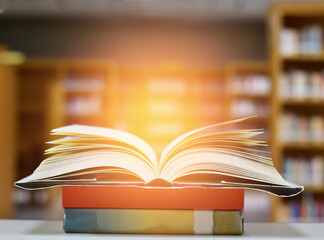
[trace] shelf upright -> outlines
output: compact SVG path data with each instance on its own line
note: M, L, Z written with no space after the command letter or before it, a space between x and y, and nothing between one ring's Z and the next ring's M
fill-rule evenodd
M268 34L268 50L270 70L273 81L273 88L271 104L272 112L271 116L272 156L275 166L283 175L287 174L288 165L288 158L293 159L289 163L294 166L290 176L296 177L301 174L302 162L307 167L312 167L314 156L321 156L323 161L323 154L324 146L323 141L306 140L298 137L289 141L283 137L288 128L296 128L296 122L289 122L283 127L285 116L291 113L293 114L293 121L298 121L297 133L305 122L305 118L309 118L319 115L324 120L323 102L324 96L319 99L309 96L305 97L287 96L283 95L283 75L297 70L307 74L315 72L321 73L324 69L324 61L323 48L315 53L305 52L299 48L295 53L288 55L282 51L284 43L282 39L285 30L294 31L295 36L299 34L298 41L300 41L298 47L305 43L301 42L301 32L313 26L320 27L322 33L324 30L324 4L317 2L303 3L282 3L274 4L270 9L267 16L269 33ZM318 206L324 206L322 188L323 190L324 182L322 178L322 183L318 186L309 185L304 182L297 182L297 184L305 185L305 190L303 194L289 199L285 199L273 198L272 213L272 221L314 221L323 220L323 216L319 216L320 211ZM299 89L306 92L308 86L304 85L300 85L301 80L299 78ZM289 75L290 84L297 82L296 77ZM321 39L320 45L323 45L323 39ZM310 85L314 84L308 79ZM302 156L305 160L300 160ZM324 172L324 167L321 171Z

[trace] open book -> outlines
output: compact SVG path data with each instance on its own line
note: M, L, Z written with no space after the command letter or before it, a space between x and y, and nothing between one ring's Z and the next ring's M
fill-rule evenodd
M266 145L264 141L251 140L263 131L256 129L236 129L232 126L243 121L248 121L249 117L213 125L191 131L176 138L164 149L159 160L153 150L146 142L132 134L122 131L113 129L79 125L71 125L52 130L52 134L64 137L48 143L57 145L46 150L45 154L50 154L31 175L15 183L19 187L29 189L35 189L63 185L104 185L111 184L115 185L166 186L184 187L188 186L250 188L268 192L282 196L290 196L295 195L302 191L304 187L295 185L284 180L276 170L270 157L263 157L264 153L258 147Z

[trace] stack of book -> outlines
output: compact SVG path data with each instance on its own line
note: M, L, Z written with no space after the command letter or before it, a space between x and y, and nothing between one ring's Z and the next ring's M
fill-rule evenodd
M217 234L243 234L243 189L252 189L264 191L280 196L292 196L301 192L303 187L286 182L274 167L271 158L264 156L264 152L256 148L266 146L263 141L251 139L262 132L258 129L236 129L232 127L248 119L244 118L197 129L182 135L171 142L163 151L159 159L148 144L134 135L118 130L78 125L67 126L53 130L52 134L64 137L50 142L56 146L46 150L46 154L53 154L43 161L33 174L15 183L19 187L27 189L38 189L56 186L63 186L63 206L65 210L64 228L66 232L119 233Z
M182 188L154 187L104 186L64 186L62 194L62 202L64 209L64 228L65 232L83 233L130 233L141 234L145 233L156 234L243 234L243 221L244 189L225 189L192 187Z

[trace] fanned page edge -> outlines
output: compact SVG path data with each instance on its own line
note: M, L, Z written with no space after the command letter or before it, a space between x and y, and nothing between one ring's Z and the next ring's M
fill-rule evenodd
M249 119L257 117L256 114L255 116L251 116L242 118L219 123L211 125L196 129L193 130L183 134L176 138L167 145L163 150L160 157L159 162L160 164L164 161L166 156L171 152L173 148L183 140L188 137L198 132L214 127L230 124L241 122L246 120Z
M86 135L90 135L102 137L115 138L125 142L129 144L143 152L147 157L157 168L158 166L158 162L157 157L155 152L149 144L139 137L131 133L120 130L108 128L91 126L74 124L75 125L70 125L58 128L53 129L51 132L52 135L79 135L77 134Z
M292 183L290 188L280 186L266 185L262 185L254 186L250 184L241 184L237 183L225 182L222 184L193 183L181 183L175 182L170 186L151 186L144 184L140 182L125 182L121 183L111 183L111 185L116 186L116 185L124 187L154 188L165 189L171 189L194 188L194 187L201 188L208 188L240 189L249 189L264 192L275 196L284 197L291 197L297 195L304 190L304 187ZM69 184L61 183L53 183L53 185L48 185L48 183L36 182L30 182L27 180L31 177L28 176L14 183L16 187L27 190L39 190L57 187L66 186L105 186L108 184L105 182L79 182L70 182ZM286 189L294 190L298 190L291 194L287 193ZM282 190L282 193L279 191Z
M192 186L207 188L220 188L241 189L259 191L276 196L281 197L292 197L297 195L304 191L304 187L293 183L289 186L268 185L262 184L252 184L229 182L221 181L223 182L219 184L203 183L183 183L175 182L174 181L173 186L184 187L194 187Z

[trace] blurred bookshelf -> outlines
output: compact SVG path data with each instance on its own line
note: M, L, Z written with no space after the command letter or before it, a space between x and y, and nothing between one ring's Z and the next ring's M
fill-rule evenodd
M257 61L245 61L243 62L237 62L229 63L226 69L226 82L227 88L226 92L227 104L227 119L232 119L256 115L259 117L251 120L252 126L247 126L259 129L264 129L263 140L270 141L271 139L269 135L270 129L270 124L269 117L271 113L270 100L271 95L272 83L269 73L267 62Z
M324 112L323 108L324 92L324 69L323 40L324 18L324 3L302 3L290 4L275 4L270 10L268 15L269 25L269 47L270 65L274 88L272 99L272 150L275 166L282 172L286 179L305 186L305 192L299 196L288 199L273 198L272 219L276 221L304 221L308 222L324 220L324 161L323 157L324 135Z
M222 121L224 118L224 91L225 86L224 81L224 71L221 69L190 69L175 63L153 68L143 69L126 69L121 71L120 88L119 122L125 130L131 132L147 141L159 155L164 147L179 135L193 129Z
M111 114L111 110L110 106L115 100L115 94L114 83L118 74L117 65L111 61L91 60L33 59L29 59L17 69L17 89L18 93L17 114L17 139L17 155L16 180L31 174L44 158L45 142L53 139L49 134L51 129L70 124L84 124L108 127L112 127L111 123L115 115ZM60 199L59 195L60 193L59 189L54 189L32 192L15 189L15 201L18 209L16 218L27 216L30 209L38 209L39 218L52 219L58 218L59 211L41 211L47 205L59 206Z
M69 124L83 124L114 128L131 132L147 141L159 155L164 147L179 135L194 128L205 126L225 120L224 92L225 86L223 69L218 68L208 69L194 69L186 68L177 64L169 64L154 68L132 69L128 68L122 69L115 62L102 60L36 59L29 59L17 69L18 107L18 130L16 180L32 173L44 158L45 142L51 140L53 136L48 135L51 129ZM23 218L33 214L33 208L37 213L37 218L54 219L60 219L62 212L56 207L60 205L60 191L53 189L41 191L22 191L16 188L15 195L15 200L17 207L17 218ZM45 211L45 209L57 209L52 211Z
M238 127L243 128L264 129L264 134L260 135L259 140L263 140L270 144L271 142L270 130L271 124L270 120L271 110L270 102L272 90L272 81L267 63L263 61L244 61L240 62L231 62L225 67L226 77L226 101L227 105L225 113L227 120L230 120L242 117L257 115L258 117L250 120L248 124L243 126L241 123ZM269 221L271 200L268 194L260 192L245 190L245 209L249 209L245 213L245 218L249 221ZM260 147L261 150L269 152L269 147Z
M0 150L1 156L0 161L1 165L0 180L0 218L12 218L14 215L14 205L12 201L13 189L14 189L13 184L15 180L16 152L16 110L16 76L15 71L17 62L15 58L14 53L4 46L0 45L0 117Z

